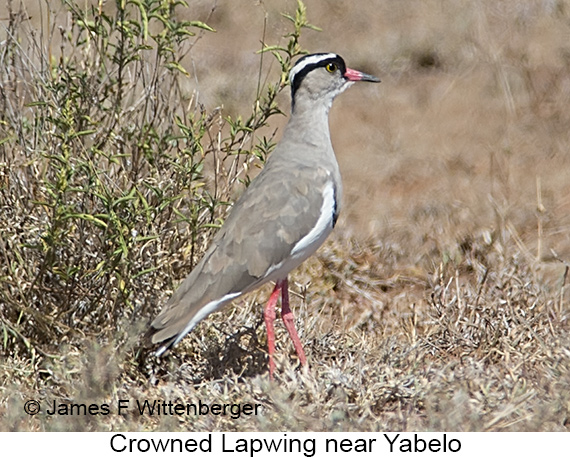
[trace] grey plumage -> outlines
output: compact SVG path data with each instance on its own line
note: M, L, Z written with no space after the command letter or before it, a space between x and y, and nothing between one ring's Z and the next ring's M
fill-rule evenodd
M332 146L328 124L328 113L333 99L355 80L378 81L368 75L345 68L343 59L334 54L317 54L301 59L292 69L292 113L281 140L269 158L262 172L256 177L237 202L201 260L168 301L159 315L152 321L148 336L153 343L163 343L157 353L161 354L180 341L199 321L237 297L254 289L271 280L277 281L286 279L288 273L315 252L332 230L340 209L342 187L339 169ZM334 64L334 72L324 67L327 59Z

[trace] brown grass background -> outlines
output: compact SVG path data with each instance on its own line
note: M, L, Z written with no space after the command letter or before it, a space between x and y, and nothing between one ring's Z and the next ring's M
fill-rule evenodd
M88 338L82 346L62 347L59 360L45 362L39 371L25 360L9 356L3 360L0 408L2 430L333 430L566 431L570 425L570 392L567 273L570 251L570 2L549 0L458 1L430 0L349 2L306 0L309 20L324 31L305 31L301 44L312 52L335 52L343 56L349 66L381 77L381 85L357 85L336 100L331 115L331 131L344 181L344 205L339 224L328 243L292 277L294 308L311 371L297 370L292 348L281 325L278 330L278 376L271 384L266 373L261 308L269 290L265 288L203 322L165 361L136 364L129 353L111 343ZM232 116L250 108L258 80L260 42L283 43L288 23L279 13L295 11L295 1L198 1L190 1L189 17L205 21L218 32L200 37L187 59L187 93L197 95L208 111L220 106ZM255 402L264 404L264 415L236 420L217 416L147 418L136 415L96 417L26 417L21 410L26 398L115 404L118 399L163 399L186 402ZM32 21L38 17L37 2L28 2ZM278 99L284 108L289 105L287 91ZM133 340L143 330L132 328Z

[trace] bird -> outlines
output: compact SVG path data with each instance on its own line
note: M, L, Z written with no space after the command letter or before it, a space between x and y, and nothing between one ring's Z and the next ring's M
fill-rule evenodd
M275 364L274 360L276 305L281 293L281 317L291 339L301 365L307 365L307 358L295 327L294 316L290 308L288 288L288 275L317 250L335 227L341 206L342 184L339 168L331 141L328 117L333 100L355 82L381 82L377 77L347 67L343 58L334 53L317 53L303 56L294 64L289 73L291 92L291 113L281 139L259 173L232 207L229 214L200 261L182 282L150 325L146 337L151 345L161 344L154 354L158 357L164 355L183 339L199 322L239 297L271 281L276 283L264 310L267 338L269 377L274 380Z

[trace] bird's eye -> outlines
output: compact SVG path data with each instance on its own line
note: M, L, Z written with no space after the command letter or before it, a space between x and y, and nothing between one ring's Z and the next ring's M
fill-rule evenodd
M326 65L326 69L329 73L333 73L338 69L337 64L333 63L330 63Z

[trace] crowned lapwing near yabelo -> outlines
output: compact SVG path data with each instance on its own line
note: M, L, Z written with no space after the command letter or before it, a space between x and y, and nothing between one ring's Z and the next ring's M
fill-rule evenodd
M344 60L334 53L320 53L305 56L297 61L289 75L292 99L291 115L280 142L270 156L263 170L253 181L236 203L201 260L181 284L151 324L147 336L153 344L161 343L155 355L160 356L181 341L200 321L238 297L270 281L275 281L275 287L265 307L264 318L266 326L269 362L269 375L272 380L275 368L273 357L275 349L274 321L276 316L275 308L280 292L282 299L282 318L302 365L308 363L294 323L294 317L289 306L288 285L288 274L316 251L333 229L339 215L342 187L339 168L331 142L328 120L328 114L334 98L357 81L379 82L378 78L346 67Z

